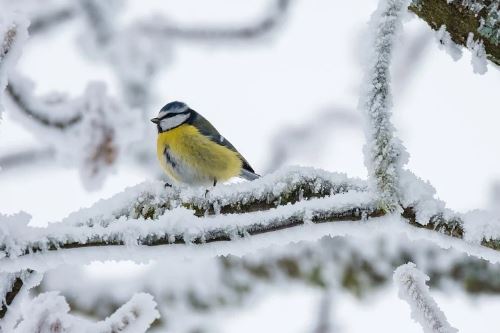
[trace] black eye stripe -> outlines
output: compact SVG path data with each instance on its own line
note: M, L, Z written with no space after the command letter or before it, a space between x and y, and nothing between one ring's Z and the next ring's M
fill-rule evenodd
M168 113L163 116L157 119L161 120L174 117L178 115L185 115L190 113L190 110L186 110L188 111L185 111L177 113Z

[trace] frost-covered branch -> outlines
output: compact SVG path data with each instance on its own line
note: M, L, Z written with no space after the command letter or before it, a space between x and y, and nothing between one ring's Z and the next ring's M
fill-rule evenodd
M26 293L30 289L39 284L42 276L30 269L25 270L21 270L13 273L0 273L0 320L6 316L8 310L13 306L13 302L19 294L23 292ZM3 327L0 321L0 332Z
M12 240L2 242L0 246L3 255L13 260L21 256L31 256L34 252L59 251L66 249L124 245L129 246L156 246L172 244L184 244L188 245L230 241L244 237L248 237L295 227L310 223L316 224L320 223L346 221L358 221L364 218L379 216L383 213L376 209L373 201L368 194L349 192L311 201L303 201L291 206L282 206L272 209L245 214L222 215L215 218L194 216L195 212L181 208L175 208L166 212L153 222L142 219L117 220L105 227L97 225L89 226L73 226L53 224L46 228L39 230L25 226L18 225L12 232L16 234Z
M441 249L428 241L411 241L396 232L372 237L361 232L349 237L326 237L314 242L300 242L255 252L241 257L233 256L219 257L215 260L200 258L185 261L162 259L143 270L139 268L133 276L104 280L90 276L82 268L63 266L47 273L38 291L44 292L58 290L64 295L74 310L95 318L100 318L112 312L137 291L146 292L154 296L162 316L158 324L164 330L179 332L178 326L184 327L184 316L210 318L220 310L239 307L277 285L301 283L310 287L336 290L340 288L358 297L369 296L372 292L381 290L391 283L395 268L409 261L414 262L432 276L431 287L446 292L452 286L470 293L471 297L477 293L500 294L500 265L469 256L452 249ZM169 283L158 283L158 276Z
M366 191L366 185L360 180L350 179L345 176L307 168L295 168L278 172L252 182L218 186L205 196L205 188L189 189L164 189L162 183L146 183L127 190L111 199L100 202L90 208L73 214L62 222L51 224L46 228L33 228L26 225L29 220L26 216L12 217L17 223L7 222L0 225L10 237L0 238L0 249L5 257L1 262L16 262L15 257L31 257L36 252L58 252L68 249L110 246L156 246L174 244L202 244L233 241L239 238L274 232L307 224L319 224L343 221L357 221L368 218L381 216L385 213L377 208L377 198ZM415 179L405 185L411 193L418 193L416 197L404 197L406 205L402 217L412 225L457 238L464 238L473 243L496 249L498 245L499 234L494 221L477 225L477 219L463 220L463 218L445 210L437 200L423 196L428 186ZM32 267L38 270L44 268Z
M9 306L22 288L23 284L20 271L17 273L0 273L0 319L2 319L5 315Z
M370 46L370 56L364 80L364 90L359 107L367 117L366 131L367 143L365 147L365 163L369 171L370 178L380 197L379 206L385 210L392 211L398 210L401 198L400 189L400 173L407 158L405 150L401 143L394 135L395 130L390 120L391 113L390 76L389 68L391 59L393 44L401 24L402 17L406 10L408 2L407 0L380 0L378 10L372 15L371 28L373 34Z
M414 263L409 263L398 267L394 274L394 281L399 289L399 297L407 302L411 308L412 318L421 325L425 333L455 333L459 331L452 327L448 322L445 315L440 309L435 301L429 293L429 287L425 284L429 277L417 269Z
M496 0L456 0L452 1L434 0L420 0L413 1L409 9L425 21L434 30L439 31L444 25L454 44L468 47L467 41L471 33L474 37L474 40L478 41L484 45L485 56L495 64L500 65L500 1Z

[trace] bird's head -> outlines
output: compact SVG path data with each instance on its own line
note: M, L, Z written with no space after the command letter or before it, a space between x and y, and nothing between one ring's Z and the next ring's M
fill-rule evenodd
M193 112L184 102L175 101L167 104L160 110L158 116L150 120L154 123L157 124L158 132L162 133L177 127L187 122L191 116Z

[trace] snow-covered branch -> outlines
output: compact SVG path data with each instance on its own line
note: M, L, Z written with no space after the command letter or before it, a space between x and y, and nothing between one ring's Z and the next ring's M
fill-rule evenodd
M295 168L275 173L252 182L218 186L205 196L205 188L164 189L162 183L146 183L127 190L113 198L99 202L92 207L73 214L60 223L51 224L45 228L33 228L26 225L29 220L24 214L0 225L5 236L0 240L0 248L4 258L0 263L13 263L12 269L31 268L44 271L43 267L30 267L29 260L19 266L14 263L21 257L38 257L37 252L60 252L67 249L125 245L129 247L138 246L155 246L175 244L204 244L218 242L224 242L301 226L344 221L355 221L384 215L383 211L377 208L377 197L367 191L364 182L341 175L307 168ZM497 249L499 235L495 222L478 224L478 218L464 221L462 217L445 210L437 200L422 196L427 185L420 188L419 181L414 178L414 184L407 184L408 189L421 196L403 198L407 205L401 215L409 224L457 238L464 238L474 243Z
M420 0L413 1L409 9L422 19L434 30L439 31L444 25L453 44L469 47L468 43L469 35L472 34L476 40L484 46L484 56L495 64L500 65L500 2L497 0L478 0L474 1L466 0L462 1L458 0L451 1L433 0Z
M402 17L406 11L408 0L381 0L377 11L372 15L371 28L373 35L369 50L370 54L364 79L365 85L359 105L360 110L365 114L367 119L366 130L367 143L365 147L365 160L373 186L377 191L380 198L379 206L383 209L389 211L397 211L401 200L400 175L402 168L407 159L407 154L401 142L394 135L395 130L390 120L391 114L390 74L389 69L394 41L400 28Z
M11 236L0 241L0 247L3 255L12 259L17 256L27 256L34 252L55 251L74 248L119 245L140 245L155 246L169 244L202 244L232 240L238 238L281 230L309 223L317 223L341 221L353 221L381 215L369 193L356 191L358 181L350 181L345 176L333 174L329 176L336 181L321 183L327 177L307 177L299 178L300 174L292 171L249 183L217 188L205 198L204 189L177 191L164 190L166 198L151 196L151 193L162 191L162 184L139 186L113 200L99 203L91 209L93 216L85 210L70 217L64 222L49 225L47 228L33 228L12 222L5 225L5 234ZM128 202L132 198L132 206L117 206L117 202L125 198ZM113 211L106 209L99 211L103 207L113 207ZM144 187L149 188L148 192L141 191ZM137 197L131 197L131 193L136 193ZM314 201L305 199L318 197ZM204 217L205 214L217 215ZM154 221L146 220L154 217ZM279 183L280 177L283 183Z
M452 327L448 322L445 315L440 309L435 301L429 293L429 287L425 284L429 277L417 269L414 263L409 263L398 267L394 274L394 280L399 289L399 297L407 302L411 308L412 318L421 325L425 333L455 333L459 331Z
M13 302L19 294L23 292L26 293L30 289L34 287L40 283L42 276L29 269L9 273L0 272L0 320L4 318L9 308L13 306ZM0 321L0 332L3 327Z
M4 317L8 307L12 302L22 288L23 282L20 276L20 272L15 273L0 273L0 319Z

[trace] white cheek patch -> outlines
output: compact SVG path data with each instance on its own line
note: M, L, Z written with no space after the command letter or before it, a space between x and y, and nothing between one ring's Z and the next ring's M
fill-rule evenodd
M163 131L167 131L168 130L176 127L180 125L186 121L189 117L189 114L180 114L175 116L163 119L160 122L160 126Z

